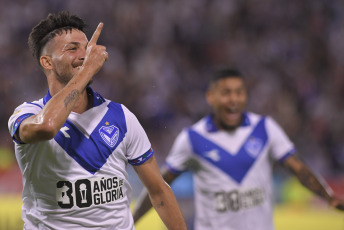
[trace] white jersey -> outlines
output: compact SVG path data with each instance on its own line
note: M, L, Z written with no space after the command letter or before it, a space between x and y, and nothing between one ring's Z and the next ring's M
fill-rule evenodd
M191 127L182 131L176 139L166 161L166 165L172 173L180 173L188 169L193 171L196 210L195 225L195 230L273 230L273 205L272 182L272 160L281 161L294 152L294 145L275 121L269 117L264 117L251 113L244 113L244 118L241 126L232 132L216 129L211 116L205 117Z
M153 155L153 150L145 132L135 116L125 106L104 99L89 87L87 92L93 95L93 107L82 114L72 112L63 126L53 139L32 144L19 143L15 140L15 152L23 177L23 210L24 229L107 229L130 230L134 229L134 224L130 208L130 202L131 188L128 182L128 175L125 169L128 163L135 165L141 164ZM19 106L9 120L9 129L12 137L23 120L31 115L39 113L51 97L49 92L45 97L32 103L25 103Z

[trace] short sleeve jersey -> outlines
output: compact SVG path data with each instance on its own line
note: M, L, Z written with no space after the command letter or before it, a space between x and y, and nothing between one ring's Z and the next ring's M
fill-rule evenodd
M217 129L210 116L205 117L191 127L183 130L177 137L167 158L166 163L167 168L173 173L180 173L186 170L192 170L194 179L195 201L196 210L195 225L195 230L219 230L223 229L238 230L254 230L258 229L273 230L272 161L282 161L294 152L294 146L279 125L271 118L252 113L244 113L242 125L232 132Z
M138 165L143 163L153 155L150 143L144 130L135 116L124 106L105 99L89 87L87 92L93 95L93 107L82 114L72 112L58 133L53 139L32 144L21 143L14 139L15 145L15 154L23 176L23 211L24 229L81 229L85 228L96 229L134 229L133 218L129 207L130 203L131 189L126 171L127 164ZM9 119L9 131L13 137L22 121L31 116L40 112L51 97L49 92L45 97L37 101L20 105Z

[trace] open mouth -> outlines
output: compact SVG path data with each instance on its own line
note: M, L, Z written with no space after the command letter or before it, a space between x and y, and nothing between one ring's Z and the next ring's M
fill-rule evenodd
M71 66L74 68L78 70L80 70L83 64L83 62L79 62L75 63Z
M226 109L225 112L225 116L227 120L233 122L238 122L236 121L240 120L241 116L241 112L237 109Z
M240 118L240 113L238 112L233 112L235 113L231 112L230 113L226 113L226 117L230 120L236 120Z

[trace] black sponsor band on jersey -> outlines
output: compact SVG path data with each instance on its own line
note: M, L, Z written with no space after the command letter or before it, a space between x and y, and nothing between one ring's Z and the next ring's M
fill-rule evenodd
M101 177L103 178L81 179L74 182L66 181L58 181L56 185L56 194L57 202L60 207L65 209L69 209L75 206L82 208L89 207L92 205L99 205L113 202L124 197L124 194L122 189L123 183L123 179L118 179L117 177L107 178Z
M215 193L215 202L216 210L220 212L230 211L234 211L235 212L244 209L249 209L249 208L257 206L261 204L265 201L265 192L264 190L259 188L243 191L234 190L227 192L222 191L220 192Z

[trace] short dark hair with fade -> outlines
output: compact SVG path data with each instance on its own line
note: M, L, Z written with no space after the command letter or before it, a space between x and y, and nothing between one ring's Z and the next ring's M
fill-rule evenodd
M241 72L236 69L233 69L227 68L225 69L219 69L215 71L210 80L210 86L214 84L219 80L226 78L239 78L243 79Z
M73 30L71 29L76 29L84 32L84 30L87 26L85 22L80 18L78 16L72 15L67 11L61 11L61 12L54 14L51 13L37 25L33 28L29 36L28 43L30 49L35 59L39 62L40 57L42 49L47 43L57 35L61 35L63 31L67 32Z

